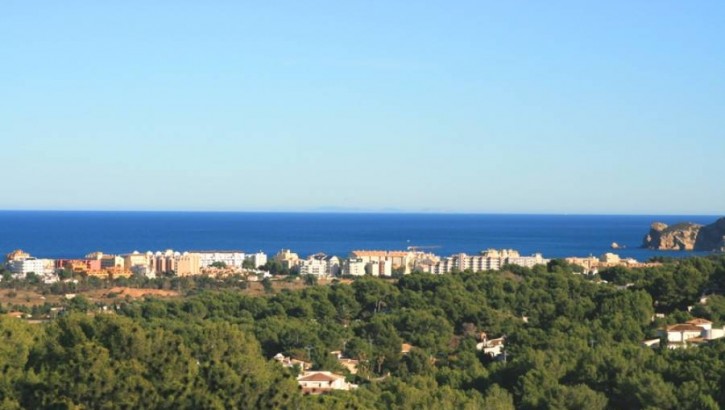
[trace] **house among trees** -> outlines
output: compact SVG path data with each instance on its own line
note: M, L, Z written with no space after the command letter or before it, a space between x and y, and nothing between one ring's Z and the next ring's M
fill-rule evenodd
M350 390L359 387L355 384L353 384L346 381L344 376L332 373L328 371L309 371L307 372L303 372L297 379L299 385L304 395L305 394L320 394L327 393L333 390Z
M658 331L660 337L667 337L667 347L671 349L683 348L721 338L725 336L725 328L720 329L712 327L712 322L701 318L696 318L683 323L672 325Z
M312 363L300 360L285 356L281 353L277 353L273 358L275 360L280 363L283 367L288 368L295 367L293 366L298 366L301 372L303 372L308 369L312 368Z
M339 364L344 367L352 374L357 374L359 364L359 360L348 358L343 357L342 352L338 350L339 351L333 351L329 353L337 358Z
M480 342L476 345L476 349L483 352L488 355L492 358L495 359L502 355L505 347L505 338L503 337L492 339L488 339L486 332L481 332L479 336Z

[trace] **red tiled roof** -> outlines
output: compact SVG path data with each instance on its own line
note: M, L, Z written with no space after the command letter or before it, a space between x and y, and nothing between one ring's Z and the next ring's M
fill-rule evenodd
M333 374L328 374L320 372L316 372L309 374L298 379L300 381L319 381L317 382L324 381L331 382L341 378L341 376L337 376Z
M687 324L677 324L667 327L666 331L671 332L676 332L695 331L699 332L703 330L701 327L695 326L696 325L685 323Z
M708 324L712 324L712 322L708 320L700 318L695 318L686 322L687 324L698 325Z

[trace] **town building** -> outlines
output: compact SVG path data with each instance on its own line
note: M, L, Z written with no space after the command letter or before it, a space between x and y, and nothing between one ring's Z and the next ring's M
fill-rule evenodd
M245 252L231 250L227 251L213 250L211 251L190 251L190 253L195 253L200 255L200 263L202 268L207 267L215 263L222 263L228 267L236 267L241 268L246 258Z
M101 271L101 264L100 260L92 259L58 259L54 261L54 269L68 269L78 274L84 274L95 273Z
M371 263L389 262L392 270L402 269L403 273L407 274L411 273L418 261L432 258L437 259L436 255L419 251L392 251L370 250L356 250L350 253L350 259L361 260L366 264Z
M39 259L31 257L23 259L15 259L7 263L8 268L13 275L18 278L24 279L29 273L33 273L38 276L45 276L54 273L54 261L50 259Z
M366 270L365 270L367 263L361 258L351 258L346 260L343 264L342 275L358 276L362 276L366 274Z
M600 265L600 259L594 256L590 256L588 257L571 257L565 258L565 261L572 265L576 265L581 267L588 273L597 273L598 269Z
M518 251L509 249L498 250L494 249L489 249L478 255L468 255L464 253L457 254L436 260L430 257L422 259L416 264L416 269L424 272L438 274L445 274L457 271L462 271L469 270L475 272L491 270L500 270L502 266L509 264L527 267L532 267L539 264L546 264L549 260L544 258L539 252L530 256L521 256Z
M245 258L246 260L251 261L254 269L256 269L267 264L268 258L266 254L260 251L252 254L247 254Z
M608 252L603 254L600 258L601 263L609 265L616 265L620 264L622 260L619 256L619 255L612 253Z
M291 357L285 356L281 353L278 353L272 358L286 368L291 368L297 366L302 373L312 367L312 363L306 361L295 359Z
M27 259L31 257L31 255L19 249L11 252L6 255L6 262L10 262L14 261Z
M389 259L377 262L370 262L365 265L365 270L366 274L373 276L384 276L388 277L392 276L392 263Z
M103 276L104 273L107 279L112 279L123 277L129 277L133 275L133 272L125 270L122 266L111 267L103 268L102 273L96 276ZM88 273L91 274L93 273Z
M122 255L124 262L124 269L133 272L142 269L146 268L150 269L150 253L141 253L137 251L131 252L133 253Z
M296 268L300 262L300 258L299 258L298 254L292 252L288 249L281 250L275 255L274 260L279 261L283 267L287 269L292 270Z
M224 274L241 272L244 262L250 260L254 263L262 262L260 266L266 264L266 254L260 252L253 254L246 254L240 251L196 251L183 253L170 249L163 251L149 252L145 255L148 261L148 270L137 264L136 273L149 276L153 275L174 274L180 276L197 275L207 273ZM227 269L219 270L211 269L210 265L217 263L225 263ZM140 257L136 262L144 262Z
M113 268L124 268L125 263L123 257L115 255L105 254L99 251L86 255L86 259L93 259L100 260L102 269Z
M529 256L524 256L518 255L518 252L509 250L509 255L505 257L505 264L515 265L520 266L531 268L537 265L546 265L549 261L549 259L544 259L541 253L535 253Z
M337 276L340 272L340 260L335 256L328 256L323 253L318 253L311 256L304 260L299 260L299 274L302 275L329 276Z
M201 272L201 257L199 254L195 253L184 252L175 258L176 270L176 276L184 276L199 275Z
M640 262L633 258L622 258L618 255L613 253L606 253L598 257L593 256L585 257L569 257L564 259L570 264L580 266L584 268L585 272L590 273L598 273L598 270L618 266L630 268L643 268L660 266L662 263L654 262Z
M150 264L152 271L154 271L156 275L161 275L175 273L177 269L177 264L176 262L177 258L181 256L181 254L170 249L162 252L158 251L152 254L150 258Z

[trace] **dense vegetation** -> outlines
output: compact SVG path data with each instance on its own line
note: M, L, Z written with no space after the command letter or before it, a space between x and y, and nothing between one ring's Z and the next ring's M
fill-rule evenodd
M725 405L725 341L716 341L700 347L680 350L643 348L641 340L654 337L656 328L696 316L710 319L720 326L725 320L725 296L711 295L705 304L698 303L702 294L719 293L725 286L725 257L670 261L659 267L637 270L614 268L600 273L609 285L572 272L572 267L559 260L532 269L513 267L497 272L466 272L442 276L415 273L393 281L365 277L348 284L317 285L311 280L306 288L259 297L245 296L235 289L205 290L180 299L164 300L120 301L116 314L102 314L81 300L68 303L68 313L46 324L33 324L7 317L0 319L0 407L69 408L79 405L92 408L340 408L543 409L547 408L600 409L608 408L715 409ZM358 390L319 396L302 396L297 389L293 370L284 369L269 358L280 352L313 362L314 367L343 372L329 351L343 350L346 356L362 360L360 372L349 378L361 385ZM480 331L492 337L506 335L506 360L492 360L474 349ZM408 355L400 354L403 341L415 346ZM654 313L666 313L665 318L653 321Z

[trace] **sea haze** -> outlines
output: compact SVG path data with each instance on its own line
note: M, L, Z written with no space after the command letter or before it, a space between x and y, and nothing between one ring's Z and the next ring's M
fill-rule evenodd
M396 250L412 246L432 246L429 250L442 256L460 252L473 254L488 248L514 248L525 254L540 252L546 257L554 257L598 255L610 251L610 243L616 242L627 247L616 251L620 255L645 260L655 255L684 256L694 253L650 251L638 248L652 221L671 223L687 221L705 224L713 222L717 216L574 215L407 214L325 213L217 213L195 212L128 212L0 211L0 251L4 254L19 248L41 258L80 257L93 251L108 253L124 253L133 251L234 249L251 252L260 250L272 254L283 248L289 248L303 256L318 252L343 256L355 249L373 249Z

